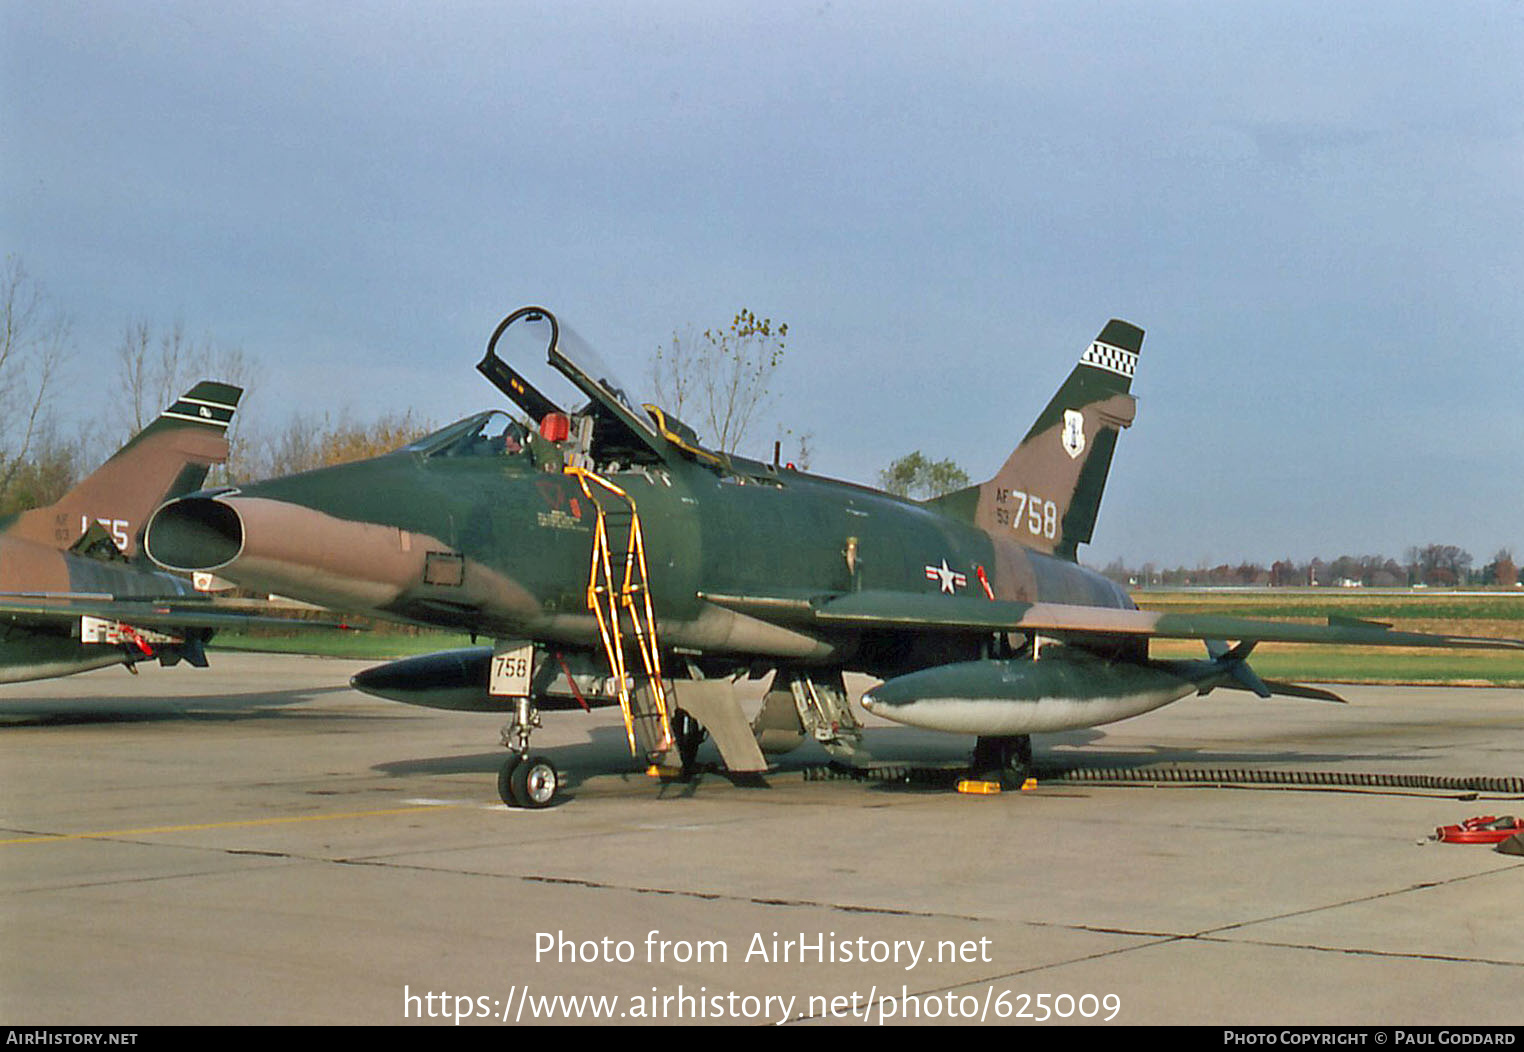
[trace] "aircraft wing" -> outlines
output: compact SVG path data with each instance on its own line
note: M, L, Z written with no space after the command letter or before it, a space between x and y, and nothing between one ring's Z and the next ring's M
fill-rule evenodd
M766 621L845 628L961 632L1037 631L1042 633L1323 644L1524 649L1524 640L1444 635L1398 631L1383 623L1349 618L1330 618L1325 625L1210 615L1182 614L1052 603L1030 603L928 593L865 591L813 597L701 595L706 600Z
M341 623L327 620L309 620L250 612L257 609L279 609L256 602L181 597L160 599L122 598L100 593L0 593L0 621L64 624L85 616L123 622L142 628L167 629L226 629L256 627L307 627L348 628Z

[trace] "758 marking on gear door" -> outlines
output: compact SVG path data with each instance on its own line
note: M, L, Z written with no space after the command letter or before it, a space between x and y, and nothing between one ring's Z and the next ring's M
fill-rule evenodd
M534 644L529 643L498 651L493 654L490 669L489 693L494 696L525 697L530 696L530 681L533 664Z

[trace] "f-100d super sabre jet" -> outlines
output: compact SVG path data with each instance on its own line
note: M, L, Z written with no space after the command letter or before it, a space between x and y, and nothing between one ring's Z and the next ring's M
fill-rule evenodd
M977 735L972 767L1006 780L1023 778L1030 761L1030 734L1102 725L1220 686L1327 699L1327 692L1259 680L1244 661L1258 641L1524 648L1520 642L1419 635L1364 622L1321 626L1141 612L1120 587L1075 563L1076 549L1090 539L1119 432L1134 421L1132 381L1144 333L1122 320L1107 323L1003 466L988 482L923 503L704 448L693 431L657 406L637 404L610 370L546 309L526 306L500 322L478 367L525 415L485 411L377 459L174 500L153 515L145 543L151 557L168 568L212 570L243 585L403 621L467 630L497 643L397 661L359 674L354 686L384 697L434 707L511 713L499 790L507 803L541 807L553 799L561 778L548 758L530 755L530 738L546 710L620 704L632 752L688 767L706 730L732 772L765 771L765 754L790 750L809 736L847 762L859 751L862 728L844 688L843 672L861 671L884 681L861 699L868 710L909 725ZM497 352L503 346L521 364L539 358L573 386L578 408L553 400ZM1209 655L1200 661L1154 661L1147 652L1151 638L1202 638ZM741 673L773 676L758 715L748 724L731 690Z
M140 555L140 538L151 511L165 500L200 489L211 465L227 459L227 431L243 390L238 387L206 380L193 386L90 476L54 504L0 518L0 683L49 678L123 663L132 671L139 662L206 664L203 645L215 629L276 621L251 615L246 604L229 607L194 591L187 580L157 571Z

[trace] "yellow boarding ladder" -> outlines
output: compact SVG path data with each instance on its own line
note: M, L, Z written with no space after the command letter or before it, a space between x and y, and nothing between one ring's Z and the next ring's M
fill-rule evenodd
M634 500L619 486L583 467L567 466L565 472L577 478L583 492L597 511L586 605L595 613L617 691L632 755L637 755L634 711L625 662L625 632L620 614L627 613L655 707L655 713L641 713L642 717L656 716L655 752L665 752L672 743L671 727L660 664L654 614L647 582L647 569L640 521ZM617 524L610 530L609 518L629 517L622 551L611 544L611 532L617 538L623 527ZM625 509L606 509L594 489L623 502ZM615 578L619 563L623 561L622 578Z

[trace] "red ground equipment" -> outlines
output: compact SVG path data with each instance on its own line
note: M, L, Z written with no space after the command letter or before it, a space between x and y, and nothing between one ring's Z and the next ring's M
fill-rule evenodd
M1452 843L1493 844L1498 843L1516 834L1524 833L1524 821L1511 816L1476 816L1459 824L1437 827L1436 836L1441 842Z

